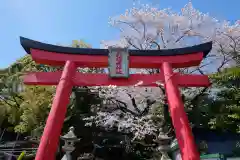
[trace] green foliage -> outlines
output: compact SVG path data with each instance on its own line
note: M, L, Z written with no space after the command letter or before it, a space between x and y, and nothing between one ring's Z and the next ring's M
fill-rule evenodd
M53 87L31 86L26 86L25 91L21 93L22 98L23 96L24 101L20 104L19 109L20 114L21 112L21 116L18 118L20 119L18 123L15 127L15 131L18 132L23 133L28 132L35 129L38 129L38 127L42 127L45 123L45 120L47 116L50 109L54 91L55 90Z
M23 159L25 155L25 151L23 151L19 156L17 160L23 160Z
M9 68L2 71L1 82L1 103L2 107L5 112L5 118L7 117L9 123L14 126L15 132L23 133L32 131L32 130L37 128L42 125L44 125L47 114L49 110L49 106L55 89L53 87L25 86L22 82L22 76L28 71L43 71L46 67L44 68L40 65L36 64L28 54L10 66Z
M188 101L187 106L189 118L192 124L196 127L210 128L211 129L226 130L236 132L240 132L240 95L240 67L233 67L225 69L221 72L211 75L212 83L213 83L211 88L205 92L194 101Z
M82 40L74 40L73 39L72 44L71 46L77 48L91 48L91 45L90 45L86 43Z
M237 65L236 67L228 68L225 69L221 72L211 75L212 80L213 78L213 83L214 83L219 86L226 87L239 87L240 73L240 69Z
M239 132L240 130L240 77L240 68L238 67L233 67L231 68L225 69L225 70L212 76L213 82L215 82L215 85L214 85L217 89L214 99L214 100L211 105L210 111L214 113L215 117L211 118L210 122L209 123L212 128L223 128Z
M45 124L46 119L48 115L51 105L54 93L55 93L55 87L31 86L25 86L22 82L22 78L25 73L28 72L40 71L41 72L61 70L63 67L53 67L45 65L40 64L36 64L29 55L25 55L14 63L9 67L5 69L0 70L0 116L0 123L7 119L9 129L14 129L15 132L24 133L28 132L32 132L37 133L37 136L40 136ZM79 103L76 99L81 99L79 93L77 92L78 88L75 88L76 95L71 98L71 103L68 109L68 117L71 117L71 115L76 115L76 108ZM81 41L73 41L72 46L75 47L83 47L88 48L91 46ZM95 71L94 69L81 69L80 72L88 72ZM88 110L91 107L87 106Z

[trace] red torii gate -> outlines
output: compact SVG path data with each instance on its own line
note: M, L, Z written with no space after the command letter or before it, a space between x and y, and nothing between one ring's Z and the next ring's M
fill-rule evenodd
M161 68L161 73L153 75L139 74L132 74L127 78L120 78L114 79L105 74L85 74L76 72L77 67L89 67L106 68L108 65L108 58L109 50L105 49L74 48L51 45L35 41L21 37L20 40L21 44L27 53L31 55L33 60L38 63L56 66L65 66L62 72L42 72L28 73L24 79L24 83L30 85L57 85L57 89L41 140L36 156L35 160L51 160L55 159L55 155L58 145L62 127L70 96L73 86L105 86L112 85L123 86L134 85L141 81L140 86L157 86L156 82L159 81L166 85L165 87L168 100L170 113L183 160L200 160L200 158L191 130L178 87L200 87L209 86L210 84L208 77L203 75L183 75L173 72L173 68L181 68L185 67L198 66L202 60L210 51L212 47L212 42L202 44L190 47L184 48L164 50L129 50L129 68Z

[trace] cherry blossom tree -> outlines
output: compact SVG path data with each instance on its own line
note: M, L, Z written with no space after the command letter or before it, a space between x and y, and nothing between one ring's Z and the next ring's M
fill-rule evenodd
M124 47L129 47L135 49L147 50L148 49L166 49L186 47L210 41L214 41L212 51L208 56L205 61L199 68L206 72L210 72L219 71L225 65L229 65L228 61L233 61L237 62L239 60L240 30L240 21L237 21L233 24L227 21L220 21L215 18L201 12L194 8L191 1L182 8L180 13L175 12L170 9L159 9L146 5L142 5L138 8L134 7L126 11L125 14L111 18L110 24L120 30L120 40L112 41L103 41L104 46L114 45ZM214 65L213 70L209 70L209 64Z
M157 132L157 125L152 119L154 115L150 114L151 108L157 108L159 104L160 104L162 100L161 96L162 94L160 89L152 87L150 88L146 88L135 86L125 87L110 86L106 87L100 87L92 88L93 92L99 91L99 96L103 99L103 103L101 105L92 107L93 111L98 115L93 116L83 119L87 121L86 125L90 125L91 126L93 122L98 126L106 128L107 130L117 128L119 132L130 133L134 133L134 138L141 139L145 137L145 135L150 134ZM161 119L161 117L158 118Z
M110 24L120 30L120 38L115 40L103 41L103 47L113 46L126 47L131 49L146 50L155 50L176 48L180 48L199 44L213 40L213 48L211 52L205 59L200 66L196 67L176 69L176 71L184 73L190 73L207 74L221 71L222 69L240 62L240 20L233 23L226 21L221 21L194 8L190 1L182 8L180 12L175 12L170 9L160 9L146 5L136 6L128 10L123 14L110 18ZM159 124L153 123L152 119L153 115L151 110L158 108L164 101L164 88L160 85L154 88L139 88L137 83L136 86L124 87L118 87L114 86L95 88L101 91L100 96L104 101L106 108L98 110L97 116L85 119L89 122L94 121L97 125L109 128L117 127L120 131L131 132L135 133L135 138L142 138L147 134L156 134ZM190 99L190 104L195 101L204 93L209 89L203 88L198 89L194 88L194 92L188 92L193 90L188 88L184 88L181 93ZM160 73L160 69L134 69L134 72L138 72L148 74Z

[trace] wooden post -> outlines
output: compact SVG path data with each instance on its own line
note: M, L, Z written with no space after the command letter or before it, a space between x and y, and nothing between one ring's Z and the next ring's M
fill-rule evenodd
M170 114L171 114L172 122L175 129L176 138L177 138L183 160L200 160L200 156L197 149L188 120L187 116L184 110L184 106L181 97L175 77L175 73L173 71L171 66L168 62L164 62L162 65L161 69L164 75L166 93L168 101Z
M76 71L76 67L74 63L75 62L67 61L65 65L62 73L61 78L57 87L56 94L54 98L51 110L49 114L43 134L41 138L40 144L37 152L35 160L54 160L58 146L60 136L62 127L65 117L66 112L73 86L72 79L74 76Z

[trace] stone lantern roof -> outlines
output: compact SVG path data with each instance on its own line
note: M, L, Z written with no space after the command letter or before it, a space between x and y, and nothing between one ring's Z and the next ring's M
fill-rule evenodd
M77 137L74 133L74 127L70 127L69 130L69 132L63 136L60 136L61 139L65 141L78 141L81 139L77 138Z

